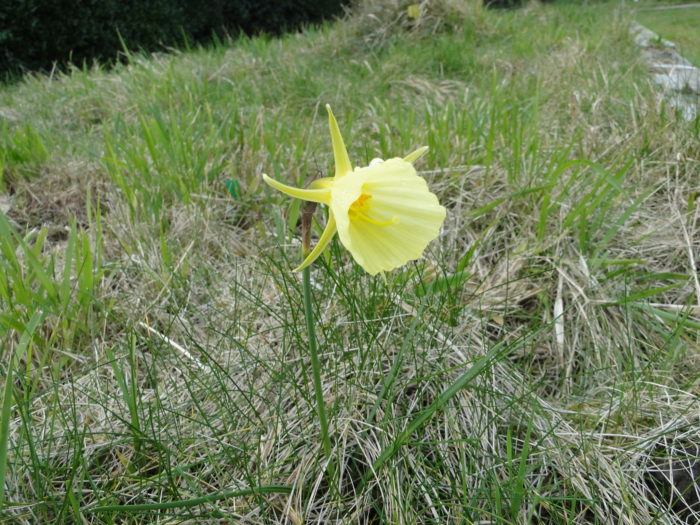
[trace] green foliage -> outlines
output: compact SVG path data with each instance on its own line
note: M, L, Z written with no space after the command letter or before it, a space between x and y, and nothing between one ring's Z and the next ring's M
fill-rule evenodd
M41 166L49 158L49 151L42 138L29 123L20 128L10 131L6 121L0 128L0 189L3 186L3 182L7 182L4 173L6 169L8 173L15 173L21 176L30 176L35 175Z
M145 2L112 0L39 0L35 1L9 0L0 5L0 74L14 73L21 69L46 70L57 64L62 67L69 63L80 65L96 60L110 63L116 60L120 51L137 49L150 51L194 43L205 43L215 36L220 37L241 32L252 34L261 32L280 33L339 14L344 0L287 0L283 1L231 0L208 1L204 9L201 3L193 0L150 0Z
M0 252L3 261L0 271L0 337L5 337L13 332L21 334L26 333L36 312L41 312L46 320L43 328L45 337L30 354L15 357L23 361L28 378L34 369L48 366L60 374L63 367L73 361L64 355L53 355L52 349L66 350L80 345L93 327L94 314L101 309L96 297L96 290L105 273L101 266L101 253L99 248L94 248L87 234L79 231L74 224L70 230L65 248L61 254L47 254L47 229L21 236L0 212Z
M523 4L523 0L484 0L484 6L491 8L510 8L517 7Z

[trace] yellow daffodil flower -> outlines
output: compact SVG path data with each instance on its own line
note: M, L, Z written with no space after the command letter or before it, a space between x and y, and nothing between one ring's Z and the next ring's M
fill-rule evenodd
M412 163L423 155L429 148L423 147L403 158L392 158L385 161L374 159L369 166L353 169L335 118L330 107L326 105L329 116L329 124L335 162L335 176L316 180L306 190L285 185L263 174L263 179L270 186L293 197L329 205L329 216L327 224L316 246L295 271L305 268L318 257L337 232L341 242L361 267L372 275L399 267L421 256L428 243L438 235L446 214L445 208L439 204L437 197L429 190L426 181L417 174Z

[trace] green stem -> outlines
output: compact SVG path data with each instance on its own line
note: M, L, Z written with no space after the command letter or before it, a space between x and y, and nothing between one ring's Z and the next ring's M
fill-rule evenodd
M320 422L322 441L326 459L330 460L332 447L329 434L322 388L320 368L313 312L310 276L310 268L307 267L302 270L302 276L304 296L304 310L306 321L309 343L316 401L318 417Z

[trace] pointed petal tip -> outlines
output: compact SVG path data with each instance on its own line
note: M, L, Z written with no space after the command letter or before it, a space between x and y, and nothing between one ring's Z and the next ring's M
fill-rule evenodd
M293 272L301 271L312 263L320 256L335 234L337 230L335 220L331 212L328 222L316 246L307 256L300 266L294 269Z
M279 191L292 197L313 202L317 202L325 204L329 204L330 200L330 189L306 189L298 188L286 185L264 174L263 175L263 179L266 184Z
M420 158L429 150L429 146L424 146L420 148L419 148L408 155L402 159L410 163L414 162Z
M333 150L335 165L335 177L341 177L353 170L351 163L335 117L329 105L326 105L329 118L329 127Z

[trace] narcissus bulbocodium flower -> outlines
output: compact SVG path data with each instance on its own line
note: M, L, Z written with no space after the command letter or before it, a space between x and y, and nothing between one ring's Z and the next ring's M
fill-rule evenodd
M423 147L403 158L375 159L368 166L353 169L335 118L328 105L329 124L335 162L335 176L314 180L306 190L285 185L263 174L263 179L270 186L290 196L309 201L322 203L330 207L327 224L316 246L295 271L305 268L318 257L337 232L341 242L348 250L359 265L371 275L394 269L420 257L430 241L437 237L446 214L445 208L440 205L437 198L428 188L426 181L417 174L412 163L423 155L429 148Z

